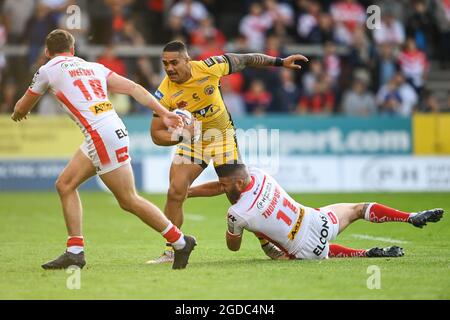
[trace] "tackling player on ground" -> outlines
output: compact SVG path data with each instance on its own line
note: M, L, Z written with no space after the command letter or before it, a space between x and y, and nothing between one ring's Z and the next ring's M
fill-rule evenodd
M62 30L54 30L46 37L45 52L50 61L38 70L29 89L17 103L11 116L13 121L20 121L24 119L45 92L50 91L57 97L62 107L81 129L85 137L85 141L56 180L56 188L60 197L68 233L67 248L66 252L56 259L41 266L45 269L60 269L74 265L82 267L86 264L84 254L84 240L82 230L82 206L77 189L82 183L97 174L116 198L121 208L136 215L145 223L162 234L175 250L174 269L186 268L190 254L196 244L195 238L191 236L184 236L180 230L169 221L157 207L137 194L128 152L129 142L127 131L123 123L108 100L108 92L112 92L129 95L158 114L164 128L182 126L182 119L161 106L154 97L139 85L109 70L101 64L88 62L74 55L74 38L69 32Z
M228 248L233 251L240 250L244 228L267 240L262 249L273 259L319 259L337 257L399 257L404 255L403 249L395 246L385 248L355 249L329 243L349 225L359 219L364 219L372 223L395 222L405 222L421 228L429 222L437 222L443 217L444 209L433 209L412 213L404 212L376 203L343 203L329 205L318 209L307 207L293 200L273 178L260 169L254 168L247 169L245 165L239 165L231 166L225 165L220 168L219 181L206 183L189 189L189 197L207 196L208 197L226 193L227 197L232 205L227 212L228 228L226 235L226 240Z
M167 75L163 80L155 94L161 104L169 110L180 109L188 110L200 125L201 139L196 141L189 138L195 136L193 126L191 126L190 137L183 140L182 136L174 139L174 134L169 132L158 115L153 118L151 129L151 135L154 143L163 146L178 145L170 170L170 183L164 212L174 225L181 227L183 220L183 214L182 207L187 195L188 188L207 166L212 159L215 169L224 164L237 164L242 163L237 145L233 122L226 108L219 89L219 82L221 77L241 71L247 67L283 67L297 70L302 67L295 62L308 60L305 56L299 55L292 55L283 59L278 57L273 57L258 53L240 54L229 53L219 56L214 56L202 61L192 61L189 56L185 45L179 41L174 41L169 43L163 48L162 61ZM171 262L173 258L173 252L171 247L167 247L162 256L148 263L156 263Z

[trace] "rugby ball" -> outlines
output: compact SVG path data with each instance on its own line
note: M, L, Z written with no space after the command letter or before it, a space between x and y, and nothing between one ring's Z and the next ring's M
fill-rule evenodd
M191 125L193 121L193 117L191 113L189 111L182 109L177 109L173 110L174 113L182 117L185 124L186 125Z

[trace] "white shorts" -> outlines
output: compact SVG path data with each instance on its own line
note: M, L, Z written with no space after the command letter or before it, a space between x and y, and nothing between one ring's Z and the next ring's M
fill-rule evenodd
M316 209L312 208L306 208L307 212L304 219L303 223L306 223L302 231L301 229L302 234L301 241L299 245L299 249L295 255L296 258L303 259L324 259L328 258L329 248L329 241L333 240L337 237L339 230L339 220L332 210L325 208Z
M127 130L122 120L118 117L109 117L102 125L88 133L85 141L80 147L81 151L91 160L96 169L97 174L100 175L107 173L120 167L130 162L131 160L129 153L129 139Z

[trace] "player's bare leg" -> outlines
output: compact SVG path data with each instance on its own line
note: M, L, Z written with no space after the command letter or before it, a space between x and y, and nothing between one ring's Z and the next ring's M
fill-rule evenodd
M101 175L100 177L105 184L114 195L122 209L134 214L144 222L158 232L162 232L167 226L169 221L167 219L162 213L160 209L147 200L138 195L136 190L133 172L130 164L127 164L116 169L108 173Z
M403 222L410 223L417 227L421 228L428 222L437 222L442 218L444 211L441 209L434 209L422 211L415 213L404 212L376 203L343 203L326 206L324 210L331 210L339 218L339 234L350 224L359 219L364 219L374 223L391 222ZM377 257L398 257L404 255L403 249L399 247L395 246L384 248L380 248L376 247L368 250L353 249L334 244L330 244L330 257L335 257L339 256L346 257L354 256Z
M177 227L181 228L183 221L183 204L187 197L188 189L193 182L204 170L199 164L192 164L190 160L182 156L175 155L174 160L171 165L169 176L170 176L170 183L164 212L167 218ZM173 261L174 257L171 246L166 246L166 247L162 255L156 259L147 261L148 264L168 263Z
M61 201L63 212L68 234L67 247L67 251L62 255L56 259L42 265L43 269L56 269L65 268L71 265L75 265L82 268L85 264L84 253L84 249L82 229L82 218L83 214L81 201L77 189L83 182L96 174L95 168L92 164L91 160L85 156L80 148L74 155L68 164L61 173L58 178L55 185Z
M173 269L181 269L187 266L188 259L190 254L196 244L195 238L191 236L184 236L178 228L169 221L159 208L147 200L137 194L135 187L134 177L132 169L130 164L126 164L110 172L99 176L102 180L115 196L121 208L136 215L145 223L162 234L174 249L175 253Z

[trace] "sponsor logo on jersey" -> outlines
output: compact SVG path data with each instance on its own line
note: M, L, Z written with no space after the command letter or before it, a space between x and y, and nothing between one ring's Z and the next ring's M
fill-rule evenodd
M102 102L89 107L90 111L95 115L98 115L105 112L109 111L113 109L112 104L109 102Z
M82 63L75 61L71 61L73 62L64 62L60 64L62 65L60 65L63 70L66 70L70 68L79 68L81 64Z
M326 247L327 240L329 233L329 222L327 218L324 215L320 214L320 217L322 221L322 223L319 240L320 244L319 243L313 251L313 252L316 256L320 256L325 249Z
M161 100L164 96L164 95L161 91L157 90L155 93L155 97L159 100Z
M181 95L182 93L183 95L184 90L181 90L175 93L171 96L172 99L177 97Z
M186 108L188 104L187 101L181 100L183 101L180 101L176 103L177 107L177 108L182 109Z
M212 95L214 93L215 89L216 88L212 85L209 85L204 88L204 93L207 95Z
M215 59L209 58L206 59L202 61L209 67L213 66L213 65L217 63L213 60Z
M209 76L205 76L207 77L202 78L196 82L198 83L196 84L203 84L203 83L208 81L210 77Z
M129 157L128 152L128 148L126 145L125 147L118 149L115 151L117 160L120 163L126 161Z
M233 221L231 222L236 222L237 220L233 215L229 214L227 215L229 216L227 216L229 220Z
M294 240L300 229L304 215L305 210L304 209L303 207L302 209L301 207L299 216L294 226L291 230L288 235L288 238L292 241Z
M128 134L127 129L123 128L125 129L119 129L115 130L115 132L118 138L121 139L128 136Z
M273 198L270 196L275 193L272 187L274 185L270 182L267 182L263 190L261 195L256 204L256 205L259 210L263 210L268 204L270 199Z
M209 105L199 110L193 111L192 113L198 120L201 116L201 118L205 118L210 117L219 111L219 107L213 106L214 105Z
M226 61L224 57L222 56L215 56L214 59L218 64L225 63Z

